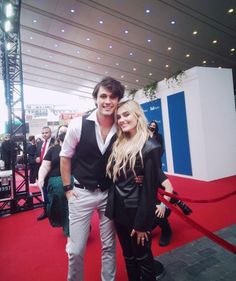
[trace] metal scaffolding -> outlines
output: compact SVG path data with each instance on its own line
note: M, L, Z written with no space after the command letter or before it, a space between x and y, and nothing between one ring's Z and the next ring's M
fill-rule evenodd
M0 215L5 214L18 212L32 209L36 206L42 206L42 201L40 197L40 192L37 194L30 193L29 188L28 175L27 152L26 128L23 89L23 81L22 60L21 51L20 28L20 22L21 0L10 1L2 0L1 17L0 39L1 49L2 72L6 104L8 109L8 132L11 137L11 158L12 180L12 193L10 198L3 200L0 199ZM21 151L21 164L19 165L15 156L15 143L17 143ZM10 6L11 5L11 9L13 13L12 18L8 17Z

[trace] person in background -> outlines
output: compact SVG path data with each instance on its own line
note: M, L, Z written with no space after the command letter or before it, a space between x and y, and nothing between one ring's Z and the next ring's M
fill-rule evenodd
M151 231L155 217L157 188L160 181L159 176L157 172L160 168L161 145L154 139L150 138L147 126L147 121L141 108L138 103L133 100L128 100L119 104L115 115L118 128L117 139L114 143L112 148L112 152L108 160L107 169L107 173L114 183L109 192L108 200L106 210L106 216L114 221L118 236L122 249L129 281L153 281L159 279L163 276L165 271L163 265L154 260L151 248ZM136 176L142 176L142 184L136 184ZM156 264L158 263L158 271Z
M47 214L50 224L54 227L62 227L63 229L64 235L69 236L69 228L68 207L67 198L66 198L61 177L60 168L60 156L61 146L64 140L66 133L67 129L67 125L61 125L58 129L56 139L57 143L49 148L43 160L38 173L38 186L42 189L47 189Z
M52 136L51 130L50 127L46 126L42 128L42 135L43 141L42 141L37 144L37 155L36 159L37 167L37 174L43 159L47 152L50 147L54 144L55 140ZM37 218L37 220L42 220L46 218L47 216L47 210L46 212L47 206L47 196L46 189L43 188L41 191L43 200L43 213L40 214Z
M8 134L7 133L4 137L4 139L2 143L1 150L1 158L4 162L4 169L7 170L11 170L11 146L10 135Z
M159 246L163 247L169 245L172 235L172 230L168 219L171 213L171 210L163 203L159 200L157 200L156 211L155 210L156 217L154 221L152 229L156 228L158 225L161 229L161 235L159 241ZM177 193L173 188L172 184L168 178L162 170L163 169L159 169L160 188L164 190L169 193L177 194ZM164 198L172 204L174 204L178 206L185 215L189 215L193 212L192 211L182 200L173 199L168 196L164 195ZM139 179L139 183L140 181L142 179Z
M42 140L40 137L39 137L37 137L36 140L36 146L43 141Z
M154 120L153 120L149 123L148 127L150 132L150 136L151 138L155 138L157 142L161 145L162 149L161 156L163 155L164 151L164 144L162 135L159 132L158 123ZM160 158L160 167L162 170L162 162Z
M168 218L171 214L171 210L170 209L166 207L166 205L159 200L157 200L156 210L155 212L156 216L152 229L153 229L158 226L161 228L161 235L159 241L159 246L167 246L170 242L172 235L172 230L169 223ZM173 187L170 181L161 169L159 169L160 188L164 189L165 191L169 193L173 193ZM171 198L165 195L164 194L164 198L169 202Z
M30 135L28 139L27 148L28 157L29 169L29 184L32 185L37 185L36 181L37 175L37 165L36 161L37 151L35 137L36 136Z
M110 181L106 176L106 164L111 151L111 146L114 141L116 132L116 127L114 123L114 112L119 101L124 96L124 86L118 81L111 77L106 77L96 85L92 94L96 105L97 109L90 114L71 120L64 143L60 154L61 158L61 173L68 202L69 208L70 237L68 238L67 249L69 262L68 277L68 281L74 281L83 280L83 263L85 250L90 229L90 224L92 216L95 210L98 212L100 223L100 234L102 246L101 281L114 281L116 269L116 253L115 234L113 222L105 216L105 211L108 193L108 189L111 185ZM71 182L71 162L72 156L74 159L74 167L72 173L74 180L74 186Z
M17 155L18 148L16 142L12 139L10 134L6 134L4 137L4 139L1 146L1 158L4 162L4 169L7 170L11 170L12 168L12 164L15 165L16 165Z

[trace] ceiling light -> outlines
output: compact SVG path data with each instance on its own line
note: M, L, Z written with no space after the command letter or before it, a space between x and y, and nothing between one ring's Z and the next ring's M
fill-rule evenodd
M136 71L136 68L133 68L133 71Z
M174 25L175 23L174 19L173 21L172 19L171 24Z
M150 43L151 41L151 39L147 39L147 42Z
M7 20L4 25L4 28L5 32L9 32L12 28L12 25L10 21L8 20Z
M31 22L36 23L37 23L37 20L35 19Z
M215 44L219 41L216 40L213 40L212 43Z
M33 37L31 35L30 40L33 40Z
M234 9L232 8L228 10L229 15L230 14L234 12Z
M203 60L202 63L205 64L208 62L205 60Z
M78 54L81 52L78 50L75 52Z
M87 41L90 41L90 38L86 38Z
M117 66L119 66L119 63L114 64Z
M54 47L57 48L58 46L58 44L54 44Z
M124 33L127 34L130 32L127 30L125 30Z
M102 58L98 57L97 56L97 60L100 60Z
M73 13L76 11L73 9L71 9L70 12Z
M145 13L146 11L146 14L150 14L151 10L150 12L150 9L146 9Z
M136 82L138 83L139 81L137 78Z
M124 78L124 75L121 75L121 78Z
M186 54L186 57L189 58L190 56L190 54Z
M170 66L167 64L164 66L167 68Z
M194 32L193 30L193 35L197 35L198 33L199 32L195 30Z
M134 54L131 52L128 54L131 56Z
M13 5L10 3L8 3L5 7L5 14L7 18L9 18L13 16Z
M6 45L6 49L9 50L12 48L12 43L8 42Z
M66 31L63 29L61 29L61 32L64 33Z
M235 48L231 48L230 51L233 52L235 51Z
M150 58L149 57L148 62L152 62L152 59Z
M99 24L103 25L102 24L104 23L103 20L99 20Z
M152 73L149 73L149 76L152 76Z
M112 45L109 45L109 48L112 49Z
M173 48L169 46L167 49L168 49L169 51Z

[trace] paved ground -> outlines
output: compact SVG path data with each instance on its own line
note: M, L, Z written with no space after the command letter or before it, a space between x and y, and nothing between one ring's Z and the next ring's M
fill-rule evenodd
M181 247L159 256L158 260L164 264L166 271L166 275L160 281L232 281L236 280L236 255L224 249L207 238L204 237ZM236 224L216 232L220 237L235 245L236 245Z

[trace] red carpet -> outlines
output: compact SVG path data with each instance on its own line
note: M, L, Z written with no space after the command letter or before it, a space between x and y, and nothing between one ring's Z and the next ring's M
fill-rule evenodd
M46 220L37 223L36 218L40 213L41 209L25 212L6 217L0 218L0 281L65 281L67 274L67 257L64 249L66 241L61 229L52 228ZM221 202L205 204L188 204L193 210L192 218L212 232L236 223L236 196L233 196ZM170 176L172 183L181 196L196 199L210 199L218 197L228 193L236 189L236 176L210 182L204 182ZM180 246L202 236L199 232L194 229L173 214L170 218L171 225L173 230L173 238L170 245L162 248L158 246L160 232L157 228L153 233L153 252L155 256ZM93 225L88 244L85 260L85 281L100 281L100 250L99 233L97 225L97 214L93 219ZM124 268L123 260L119 245L118 244L117 277L117 281L123 281L127 280Z

